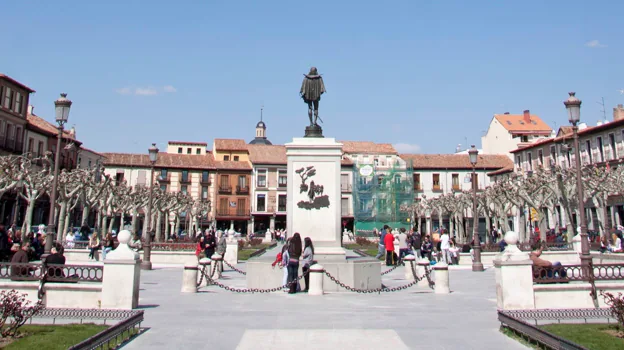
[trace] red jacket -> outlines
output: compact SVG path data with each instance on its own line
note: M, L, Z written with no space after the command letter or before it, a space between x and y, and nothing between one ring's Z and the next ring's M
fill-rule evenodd
M387 233L384 238L384 244L387 251L394 251L394 237L392 233Z

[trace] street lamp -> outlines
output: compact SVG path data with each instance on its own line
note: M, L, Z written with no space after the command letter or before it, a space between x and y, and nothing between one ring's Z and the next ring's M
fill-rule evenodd
M478 216L477 195L477 191L476 174L475 169L478 159L478 151L473 144L468 152L469 154L469 159L472 166L472 178L471 185L472 183L473 205L473 255L474 255L472 267L472 271L480 272L484 271L484 267L481 261L481 249L478 231L478 227L479 221Z
M55 152L54 169L52 187L50 198L50 207L46 236L44 255L47 256L50 252L53 245L53 240L55 236L55 211L57 190L60 154L63 135L64 126L67 122L72 102L68 99L66 93L60 93L61 97L54 102L55 106L55 119L58 125L58 132L57 143ZM42 257L43 260L46 257Z
M589 245L584 204L584 192L582 178L580 152L578 130L578 124L580 120L580 108L582 101L575 97L575 92L570 92L567 100L563 102L568 112L568 117L569 121L572 125L574 144L574 148L576 164L576 176L578 199L578 207L580 219L581 255L581 263L583 275L593 277L592 259L589 253Z
M144 250L144 258L141 264L141 269L146 270L152 270L151 255L151 214L153 198L154 178L154 166L158 158L159 150L154 142L148 150L150 163L151 163L150 180L151 178L150 186L148 202L148 206L145 218L147 226L147 235Z

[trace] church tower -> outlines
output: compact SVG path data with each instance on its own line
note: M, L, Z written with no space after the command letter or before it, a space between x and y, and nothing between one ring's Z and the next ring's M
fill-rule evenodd
M250 144L271 145L273 144L267 139L266 134L266 126L264 122L263 121L263 106L261 109L260 121L257 123L256 127L256 131L255 138L248 143Z

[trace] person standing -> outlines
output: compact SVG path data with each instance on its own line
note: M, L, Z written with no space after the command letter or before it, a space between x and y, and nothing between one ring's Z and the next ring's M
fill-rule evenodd
M103 248L103 260L107 259L106 258L107 253L108 253L114 249L114 241L111 233L107 233L105 237Z
M98 249L99 249L100 243L97 233L94 232L89 239L88 247L90 251L89 256L89 260L95 259L95 254Z
M313 263L314 255L314 247L312 242L310 238L306 237L304 240L304 248L302 261L303 265L302 270L304 275L305 287L304 292L308 292L309 288L309 273L310 267Z
M386 266L391 266L395 264L394 257L395 252L394 251L394 237L392 233L391 234L391 229L386 224L387 230L386 228L386 233L384 237L384 244L386 252Z
M225 235L222 231L219 231L218 235L219 235L217 246L217 250L216 248L217 253L223 257L225 255L227 247L227 243Z
M379 239L378 248L378 252L376 256L375 255L375 259L379 259L385 255L385 247L384 243L385 231L385 225L383 230L382 228L378 235L378 232L376 228L373 230L375 237L376 235Z
M397 236L398 241L399 245L399 264L400 264L404 256L408 255L408 246L407 239L408 239L405 228L400 228L399 233Z
M210 230L206 230L207 235L204 241L205 243L205 249L204 251L207 258L211 259L212 255L214 255L216 246L216 243L215 238Z
M290 245L290 239L287 239L285 243L282 248L282 253L280 265L283 271L283 281L282 285L287 287L288 281L288 265L290 257L289 256L288 252ZM289 291L289 286L288 288L284 291Z
M450 251L449 253L450 247L450 239L448 234L447 231L443 231L440 240L440 248L442 253L442 257L443 261L447 264L451 264Z
M293 236L290 242L288 251L289 259L287 267L288 271L289 294L294 294L297 290L297 276L299 265L299 259L302 253L302 244L300 235L297 231Z
M421 235L418 231L415 231L412 236L412 247L414 251L414 255L419 259L421 258L421 248L422 244Z

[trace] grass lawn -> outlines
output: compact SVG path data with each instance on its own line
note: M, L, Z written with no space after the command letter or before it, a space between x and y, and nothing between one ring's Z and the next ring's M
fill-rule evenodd
M263 243L259 245L254 247L248 248L243 249L238 251L238 259L239 261L244 260L248 260L250 257L250 255L259 250L264 248L268 248L270 244Z
M541 328L547 331L593 350L616 350L624 349L624 338L618 338L614 336L615 326L607 324L552 324L541 326ZM611 330L611 334L607 333Z
M20 328L21 334L25 334L25 336L16 340L3 348L8 350L31 349L62 350L78 343L108 328L108 326L89 324L71 324L69 325L26 325Z
M359 249L360 250L366 254L372 257L376 256L378 252L378 247L375 245L362 246L357 244L348 244L344 245L344 248L351 250ZM384 259L383 258L383 257L379 259L380 260Z

